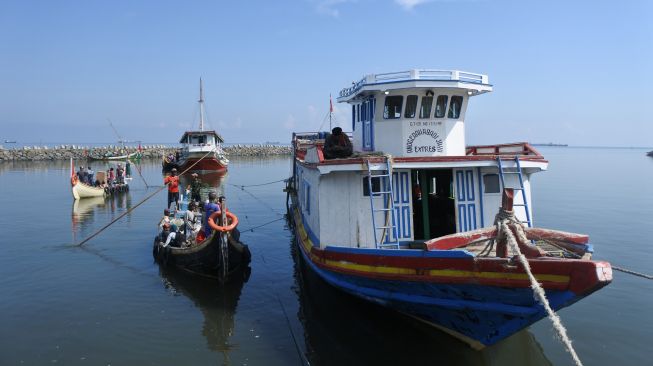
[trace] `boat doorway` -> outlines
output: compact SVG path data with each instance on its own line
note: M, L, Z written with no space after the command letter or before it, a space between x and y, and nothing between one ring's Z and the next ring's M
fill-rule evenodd
M453 171L450 169L415 169L411 171L412 200L413 204L412 211L414 227L414 239L418 241L425 240L445 235L451 234L456 232L455 210L455 202L453 186Z

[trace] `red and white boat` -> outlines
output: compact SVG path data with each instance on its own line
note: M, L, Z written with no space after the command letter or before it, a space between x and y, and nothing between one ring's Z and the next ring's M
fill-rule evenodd
M164 157L163 164L163 170L168 171L173 168L176 168L182 172L188 169L193 172L212 173L218 172L222 173L226 172L229 162L222 148L223 139L215 130L204 130L204 109L203 86L201 78L200 80L200 97L199 101L200 115L199 130L189 131L184 132L180 140L182 146L178 151L175 157Z

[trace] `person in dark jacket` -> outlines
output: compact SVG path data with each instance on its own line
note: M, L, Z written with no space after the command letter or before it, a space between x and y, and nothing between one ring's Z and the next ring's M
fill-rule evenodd
M341 127L334 127L331 134L326 137L323 151L325 159L346 158L352 155L353 151L352 144L347 135L343 133Z

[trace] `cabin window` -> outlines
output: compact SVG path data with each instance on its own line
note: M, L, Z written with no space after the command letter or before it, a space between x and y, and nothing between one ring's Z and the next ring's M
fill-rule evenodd
M500 187L499 178L498 174L484 174L483 177L484 193L500 193Z
M463 97L461 96L452 96L449 108L448 117L449 118L451 118L456 119L460 117L460 114L462 105Z
M431 112L433 101L433 97L431 96L423 96L422 99L420 109L419 118L424 119L429 118L431 114Z
M356 130L355 129L356 120L355 116L356 112L355 113L356 109L355 105L352 105L352 131Z
M435 118L444 118L445 116L446 109L448 97L447 95L439 95L437 99L435 111Z
M417 103L418 97L417 95L408 95L407 99L404 117L407 118L414 118L416 114Z
M401 112L403 101L403 96L388 96L385 98L384 113L384 119L396 119L401 118Z
M375 193L380 191L381 183L381 177L372 177L372 189ZM367 197L370 196L369 187L369 182L368 184L369 176L368 178L367 176L363 178L363 195Z

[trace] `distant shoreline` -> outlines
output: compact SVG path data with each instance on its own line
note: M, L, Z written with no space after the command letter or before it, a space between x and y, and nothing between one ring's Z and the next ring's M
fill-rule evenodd
M102 146L60 145L54 147L42 146L26 146L7 149L0 146L0 162L5 161L50 161L76 159L74 160L89 159L100 160L105 157L111 157L127 155L139 151L137 147L125 147L112 145ZM270 145L255 145L235 144L223 148L227 156L253 156L290 155L292 152L290 146ZM177 151L177 147L172 147L164 145L141 145L141 155L142 159L160 159L164 156Z

